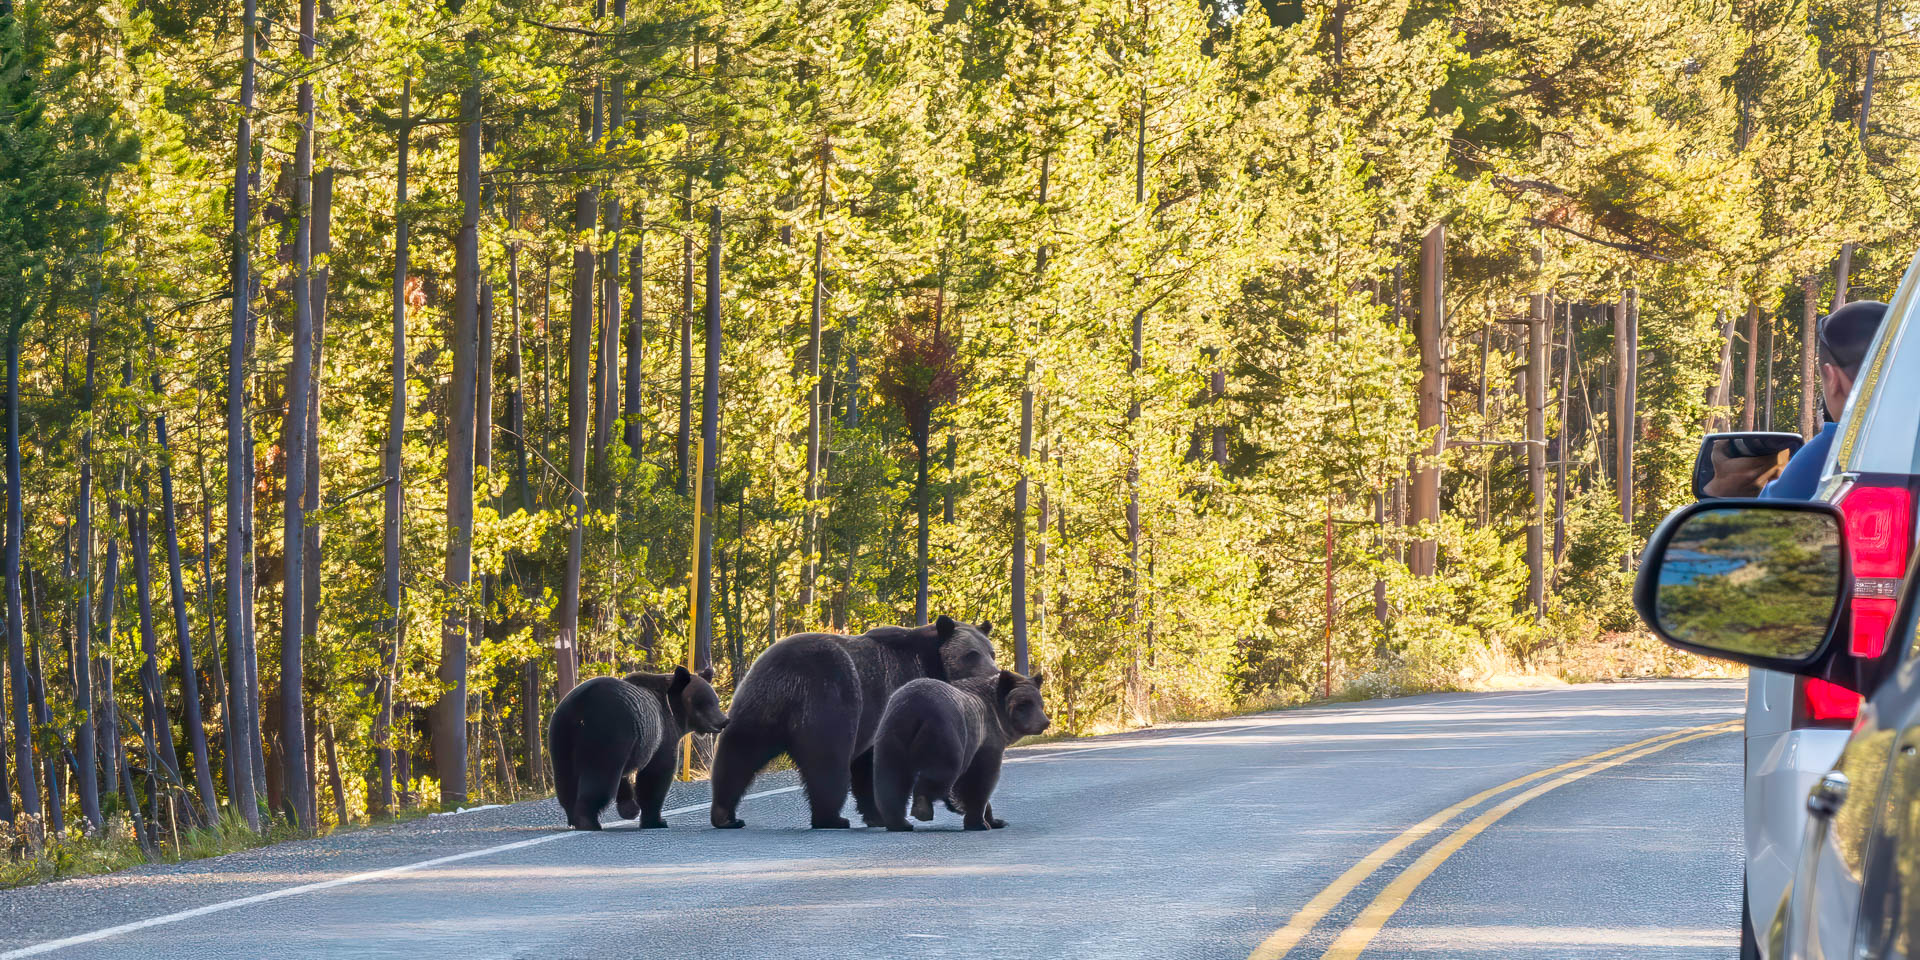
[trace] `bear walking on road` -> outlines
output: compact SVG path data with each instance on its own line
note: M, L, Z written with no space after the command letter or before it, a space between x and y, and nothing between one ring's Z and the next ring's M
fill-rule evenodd
M995 819L990 804L1006 748L1021 737L1040 733L1050 726L1041 694L1042 674L1026 677L1003 669L997 676L968 678L946 683L929 679L914 680L900 687L888 701L873 745L876 801L889 831L912 831L905 814L910 794L915 819L932 820L932 803L953 794L960 804L968 831L1004 827L1006 822Z
M811 809L813 828L845 828L851 824L840 814L850 788L864 821L877 827L881 821L873 796L871 746L889 694L912 679L991 676L996 672L987 623L975 627L941 616L934 624L912 628L881 627L856 636L806 632L781 639L761 655L740 681L731 704L731 722L719 739L713 764L711 822L717 828L743 827L736 808L757 773L777 755L788 754L798 769Z
M709 668L694 674L679 666L670 674L635 673L622 678L596 677L583 682L568 694L556 708L550 722L549 741L557 797L571 827L582 830L600 830L599 814L617 795L618 811L624 820L640 816L642 828L666 828L660 813L673 775L678 744L684 732L719 733L729 724L710 683L714 672ZM629 777L638 769L637 783Z

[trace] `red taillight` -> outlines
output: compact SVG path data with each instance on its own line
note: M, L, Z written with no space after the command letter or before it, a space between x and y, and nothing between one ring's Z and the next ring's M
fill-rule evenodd
M1855 692L1823 680L1809 678L1802 681L1801 690L1803 703L1801 712L1804 720L1811 724L1826 726L1833 725L1850 726L1858 713L1861 697Z
M1855 655L1870 657L1882 653L1897 606L1895 587L1906 571L1912 527L1912 497L1906 487L1854 486L1836 504L1843 514L1846 541L1855 580L1849 605L1849 651ZM1856 718L1861 698L1853 692L1822 680L1808 679L1802 683L1802 714L1812 723L1848 722Z

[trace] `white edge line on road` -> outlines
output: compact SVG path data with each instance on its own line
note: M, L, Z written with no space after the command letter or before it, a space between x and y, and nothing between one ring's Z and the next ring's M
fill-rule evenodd
M15 960L44 954L145 929L279 899L392 876L585 835L585 831L568 830L486 848L276 890L163 915L0 953L0 960ZM1132 738L1104 746L1066 749L1006 759L1009 764L1072 756L1148 743L1169 743L1218 736L1269 726L1256 715L1251 722L1181 736ZM1533 696L1557 691L1533 691L1522 693L1500 693L1460 699L1466 702ZM747 794L742 801L799 791L803 787L796 785ZM695 804L662 811L662 817L686 815L707 808L708 804ZM1295 715L1296 710L1268 716ZM1054 745L1048 744L1029 749L1041 750Z
M567 830L495 846L267 892L146 919L0 953L0 960L11 960L40 955L145 929L288 897L387 877L585 835L585 831ZM796 785L749 794L742 800L747 800L798 791L802 788ZM677 816L706 809L708 804L695 804L663 811L662 816Z

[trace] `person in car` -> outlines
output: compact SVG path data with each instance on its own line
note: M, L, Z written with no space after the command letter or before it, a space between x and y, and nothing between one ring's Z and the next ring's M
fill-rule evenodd
M1806 500L1814 496L1838 426L1836 416L1844 410L1869 347L1886 313L1887 305L1878 301L1856 301L1820 318L1816 326L1822 402L1825 421L1818 433L1794 454L1782 470L1773 456L1745 458L1729 456L1726 442L1717 443L1713 452L1714 479L1704 488L1709 496L1756 496L1767 498Z

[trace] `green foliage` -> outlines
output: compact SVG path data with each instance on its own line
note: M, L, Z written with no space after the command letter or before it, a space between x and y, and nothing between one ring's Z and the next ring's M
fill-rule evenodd
M926 462L931 612L989 621L1010 662L1015 525L1026 528L1029 646L1067 730L1078 732L1354 691L1447 688L1499 667L1552 670L1635 629L1622 561L1687 490L1694 443L1712 419L1765 405L1761 396L1708 397L1721 380L1721 318L1760 304L1775 362L1736 343L1728 380L1773 377L1772 425L1794 422L1803 280L1819 304L1840 243L1853 243L1853 292L1886 298L1920 235L1914 50L1892 40L1920 9L1759 2L1728 10L1688 0L1199 4L1159 0L968 3L646 0L601 6L584 0L334 0L317 38L317 164L335 171L320 391L321 616L306 653L308 702L350 819L366 808L381 664L397 648L395 739L423 790L443 625L477 620L468 674L475 795L516 796L555 685L555 634L573 524L582 534L580 668L583 676L683 661L689 651L692 502L681 458L682 359L699 396L708 210L721 211L721 333L712 630L723 691L781 634L909 621L915 613L918 467ZM171 464L199 665L224 663L226 489L225 376L239 38L237 4L35 1L0 19L0 300L25 329L22 397L28 632L43 654L51 720L33 735L52 751L78 722L65 650L82 576L97 582L95 642L129 748L143 756L140 622L129 563L132 517L157 507L156 467ZM291 237L297 4L262 0L249 244L258 328L244 367L252 437L259 689L277 688L283 408L294 292ZM492 298L491 467L477 471L473 585L445 583L447 459L459 97L477 66L484 128L480 268ZM1436 437L1419 426L1418 241L1437 223L1447 224L1441 521L1410 525L1408 479ZM382 526L396 223L412 233L402 321L407 338L400 610L386 604ZM569 299L577 251L595 264L589 415L614 426L587 469L585 517L568 512ZM1613 306L1631 289L1639 306L1638 410L1618 424ZM79 436L94 429L95 570L73 569ZM1547 503L1528 494L1524 378L1546 377ZM162 548L155 542L158 668L174 725L181 693ZM1527 370L1525 319L1534 295L1551 296L1549 370ZM1545 610L1529 609L1527 533L1539 507ZM1623 427L1635 436L1633 503L1623 519L1614 451ZM228 717L207 672L201 681L219 781ZM79 400L90 346L101 370L90 416ZM594 229L575 229L580 191L602 202ZM1415 544L1437 546L1433 576L1408 571ZM140 428L164 413L174 434L165 453ZM816 419L821 473L809 490L808 432ZM408 201L397 198L401 138L409 144ZM102 574L109 544L123 568L109 597ZM810 338L816 279L823 323L817 359ZM1031 439L1021 453L1022 394L1032 391ZM637 405L623 402L636 343Z

